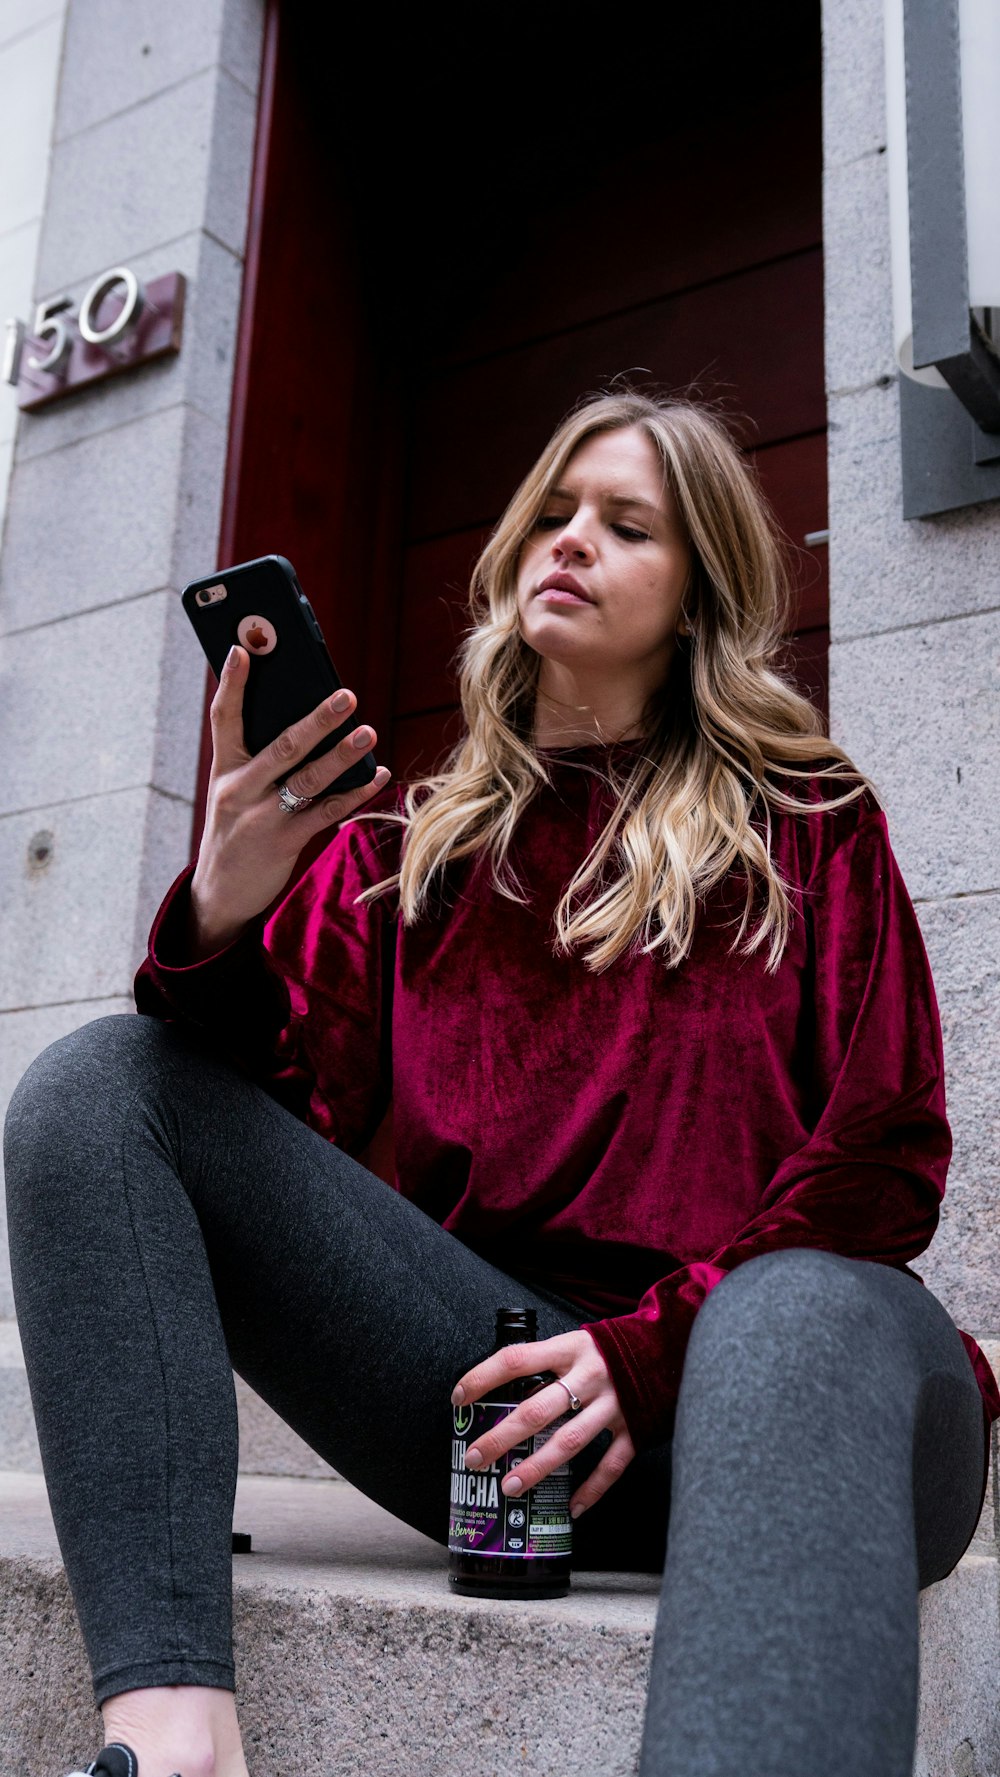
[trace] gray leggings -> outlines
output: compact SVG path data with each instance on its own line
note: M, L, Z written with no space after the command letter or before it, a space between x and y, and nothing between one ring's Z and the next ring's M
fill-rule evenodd
M396 1516L445 1545L449 1486L448 1396L458 1376L492 1349L496 1307L534 1305L541 1339L581 1326L581 1311L492 1267L365 1168L292 1116L191 1030L138 1015L105 1016L45 1049L18 1084L4 1129L10 1237L17 1306L50 1501L99 1701L123 1689L160 1684L233 1686L230 1541L238 1446L233 1367L342 1475ZM986 1442L980 1393L955 1324L931 1292L905 1273L874 1263L798 1248L754 1258L725 1278L701 1307L689 1342L673 1439L643 1453L575 1527L576 1566L663 1573L641 1763L642 1777L909 1777L915 1748L918 1689L918 1590L950 1573L972 1539L984 1495ZM578 1482L608 1445L605 1431L575 1463ZM370 1411L388 1393L395 1400L391 1423Z

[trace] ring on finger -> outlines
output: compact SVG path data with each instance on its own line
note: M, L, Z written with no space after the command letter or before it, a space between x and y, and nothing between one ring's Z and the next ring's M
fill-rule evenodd
M570 1388L566 1382L559 1378L554 1378L559 1386L565 1389L569 1398L569 1412L576 1413L580 1411L583 1403Z
M277 790L279 805L284 812L292 814L305 807L314 799L310 796L301 796L292 791L286 783L282 783Z

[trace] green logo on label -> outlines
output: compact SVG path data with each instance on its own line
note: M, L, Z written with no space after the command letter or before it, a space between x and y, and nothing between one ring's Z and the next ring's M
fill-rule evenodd
M473 1419L473 1409L471 1405L460 1405L453 1408L453 1418L455 1434L460 1437L464 1436L471 1426Z

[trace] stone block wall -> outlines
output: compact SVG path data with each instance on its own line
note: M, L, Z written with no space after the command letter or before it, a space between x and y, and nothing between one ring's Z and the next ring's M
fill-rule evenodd
M33 316L34 275L45 196L64 28L65 0L2 0L0 7L0 305L0 328L13 316L29 324ZM3 520L17 418L16 394L12 387L0 381L0 528Z
M53 1038L104 1012L131 1010L131 983L158 899L187 860L206 669L177 597L183 582L215 566L255 134L264 0L179 0L168 10L151 0L69 0L42 29L65 38L54 116L50 107L42 173L22 202L36 222L30 288L19 298L26 321L39 301L67 293L77 300L100 272L125 263L146 279L179 269L189 282L181 352L30 415L10 425L14 448L0 560L0 838L0 1111L31 1058ZM5 1242L0 1241L0 1318L13 1314ZM8 14L33 11L26 0L8 0L0 10L0 82L8 52L2 36ZM0 198L0 256L6 238ZM0 150L9 125L1 116Z
M824 234L830 498L831 600L830 695L832 733L877 784L886 808L893 847L919 916L937 988L944 1038L954 1151L939 1230L929 1250L914 1265L963 1328L988 1337L1000 1330L1000 1084L995 1060L1000 1044L1000 773L1000 503L989 503L921 521L902 518L898 392L891 323L882 0L824 0Z

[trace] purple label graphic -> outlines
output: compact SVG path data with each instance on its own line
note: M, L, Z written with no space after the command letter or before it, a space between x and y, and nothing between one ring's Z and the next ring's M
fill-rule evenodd
M572 1554L572 1522L569 1512L571 1477L569 1464L562 1465L523 1495L508 1498L500 1489L504 1477L547 1441L566 1421L566 1415L505 1453L486 1469L466 1470L465 1452L515 1410L517 1402L483 1401L453 1409L449 1551L508 1557L564 1557Z

